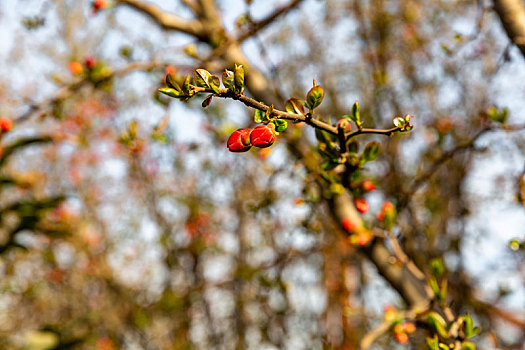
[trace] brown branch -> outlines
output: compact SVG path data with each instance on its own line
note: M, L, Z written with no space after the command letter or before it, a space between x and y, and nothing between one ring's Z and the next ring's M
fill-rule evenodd
M400 266L394 263L398 259L389 250L386 246L384 238L376 237L369 246L361 250L376 267L378 271L385 279L399 294L410 308L418 308L425 309L432 300L432 296L428 291L425 281L422 280L420 275L416 275L408 268L406 264ZM352 197L347 191L333 196L330 202L336 220L340 223L346 218L357 224L364 222L353 203Z
M309 114L303 115L290 113L273 108L272 107L272 112L269 118L276 117L280 119L290 120L296 122L303 122L314 127L327 132L333 135L339 136L338 128L327 123L314 118ZM264 111L268 111L270 108L269 106L245 95L239 95L232 92L232 91L225 88L220 88L218 94L215 94L213 90L209 88L199 88L194 88L196 92L201 92L212 93L221 98L229 98L240 101L246 106ZM393 133L402 130L398 127L384 130L382 129L372 129L364 128L344 134L345 139L347 141L351 138L361 134L373 134L390 135Z
M525 56L525 6L523 0L494 0L494 8L499 17L506 32L509 38L520 50L523 56Z
M204 27L200 21L196 20L187 20L173 14L163 11L156 6L150 3L137 0L118 0L118 5L126 5L146 14L160 25L164 29L179 31L194 36L200 40L205 41L207 37Z
M62 87L58 90L50 97L40 102L31 104L28 110L17 117L13 119L18 123L22 122L29 118L36 113L42 111L48 107L56 104L72 95L83 87L93 83L87 76ZM151 61L144 62L134 62L120 69L112 71L100 81L112 79L114 77L122 76L132 72L142 70L146 71L165 67L168 63L163 63Z
M243 33L237 38L237 42L240 43L251 37L272 23L280 16L287 13L299 5L303 0L293 0L288 4L278 9L274 12L263 19L255 22L252 22L249 29Z
M424 172L416 178L410 187L410 191L407 197L408 198L415 194L419 189L444 163L452 158L459 153L472 149L476 141L483 135L488 132L498 130L511 132L512 131L519 131L525 129L525 125L517 124L515 125L489 126L482 129L467 142L461 145L457 146L453 149L446 152L437 160Z
M391 320L385 320L376 327L364 335L359 344L359 350L368 350L377 339L381 336L389 331L393 324ZM401 313L400 317L404 319L415 319L420 313L421 315L422 310L417 308L413 308L408 310Z
M196 15L200 15L201 11L201 9L199 5L193 0L181 0L182 3L188 8Z

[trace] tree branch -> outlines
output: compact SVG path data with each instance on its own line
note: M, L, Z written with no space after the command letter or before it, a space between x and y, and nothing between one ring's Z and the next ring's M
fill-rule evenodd
M268 25L272 23L280 16L287 13L299 5L303 0L293 0L288 4L278 9L274 12L263 19L258 21L250 23L250 28L243 33L237 38L237 42L241 43L242 42L251 37L261 30L268 26Z
M172 14L163 11L156 6L149 3L137 0L118 0L118 4L121 4L129 6L144 13L154 20L164 29L179 31L193 36L204 42L207 37L203 26L201 22L196 20L189 21Z
M303 115L290 113L273 108L271 114L268 118L276 117L280 119L290 120L296 122L304 122L309 125L327 132L334 135L339 136L338 128L327 123L314 118L309 114ZM225 88L219 88L219 94L215 94L213 90L208 88L200 88L196 87L194 91L201 92L212 93L221 98L229 98L240 101L246 106L264 111L267 111L271 108L267 105L254 99L244 95L238 95ZM344 137L346 141L353 137L362 134L373 134L390 135L395 132L400 131L401 127L396 127L389 129L374 129L362 128L352 132L344 133Z
M525 6L523 0L494 0L494 8L499 17L506 32L509 38L520 50L523 56L525 57Z
M15 122L19 123L29 118L34 114L41 111L50 106L56 104L62 100L66 99L86 85L93 83L89 78L85 77L75 81L62 87L58 90L50 97L40 102L30 104L29 109L17 117L14 118ZM108 80L114 77L122 76L135 71L142 70L146 71L164 67L168 64L152 61L147 61L143 62L134 62L120 69L112 71L101 80Z
M482 129L467 142L456 147L446 152L425 171L415 179L410 187L410 191L407 199L417 192L422 185L445 163L459 153L472 149L476 141L483 135L488 132L498 130L510 132L513 131L519 131L525 129L525 125L517 124L515 125L506 125L499 127L492 125Z

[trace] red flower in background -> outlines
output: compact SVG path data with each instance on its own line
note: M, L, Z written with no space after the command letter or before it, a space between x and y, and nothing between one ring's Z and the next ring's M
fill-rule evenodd
M354 198L354 203L358 211L364 214L368 212L369 210L369 205L367 201L365 199L361 198L356 198L355 200Z

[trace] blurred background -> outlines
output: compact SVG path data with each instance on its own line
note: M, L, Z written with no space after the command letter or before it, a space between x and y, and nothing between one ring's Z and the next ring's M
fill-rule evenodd
M376 139L383 149L379 158L366 166L362 177L373 182L378 189L365 195L371 209L363 218L372 226L384 200L397 204L398 222L393 231L407 255L425 272L432 258L442 258L446 269L449 304L456 313L469 312L483 331L475 340L479 349L522 349L525 338L525 156L525 61L519 50L510 43L490 1L450 0L325 0L216 0L216 17L198 17L205 23L212 23L222 36L204 39L164 26L133 1L94 3L82 0L1 0L0 5L0 115L13 121L12 130L1 134L0 183L0 349L356 349L363 336L382 321L384 306L391 305L403 310L405 303L364 255L346 241L318 183L319 175L307 169L318 166L319 158L302 156L295 141L308 149L316 145L313 129L292 124L271 148L235 155L226 150L226 140L234 129L253 126L253 111L232 100L216 99L204 110L201 97L184 102L157 94L168 71L180 78L203 66L218 75L238 57L247 65L247 94L281 109L289 96L304 97L314 79L325 88L325 99L318 112L335 123L358 99L365 126L390 128L393 117L412 114L415 130L390 137L359 136L360 144ZM159 1L148 1L162 11L190 21L199 16L192 7L207 1ZM405 346L387 334L377 339L374 349L424 348L426 330L418 328ZM224 45L225 38L236 38L235 46Z

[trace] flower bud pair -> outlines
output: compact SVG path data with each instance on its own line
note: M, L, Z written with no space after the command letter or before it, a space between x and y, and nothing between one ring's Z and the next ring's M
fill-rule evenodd
M267 125L260 125L253 129L242 128L235 131L231 134L227 142L227 146L230 152L246 152L253 146L260 148L265 148L271 146L275 140L275 126L271 123Z

